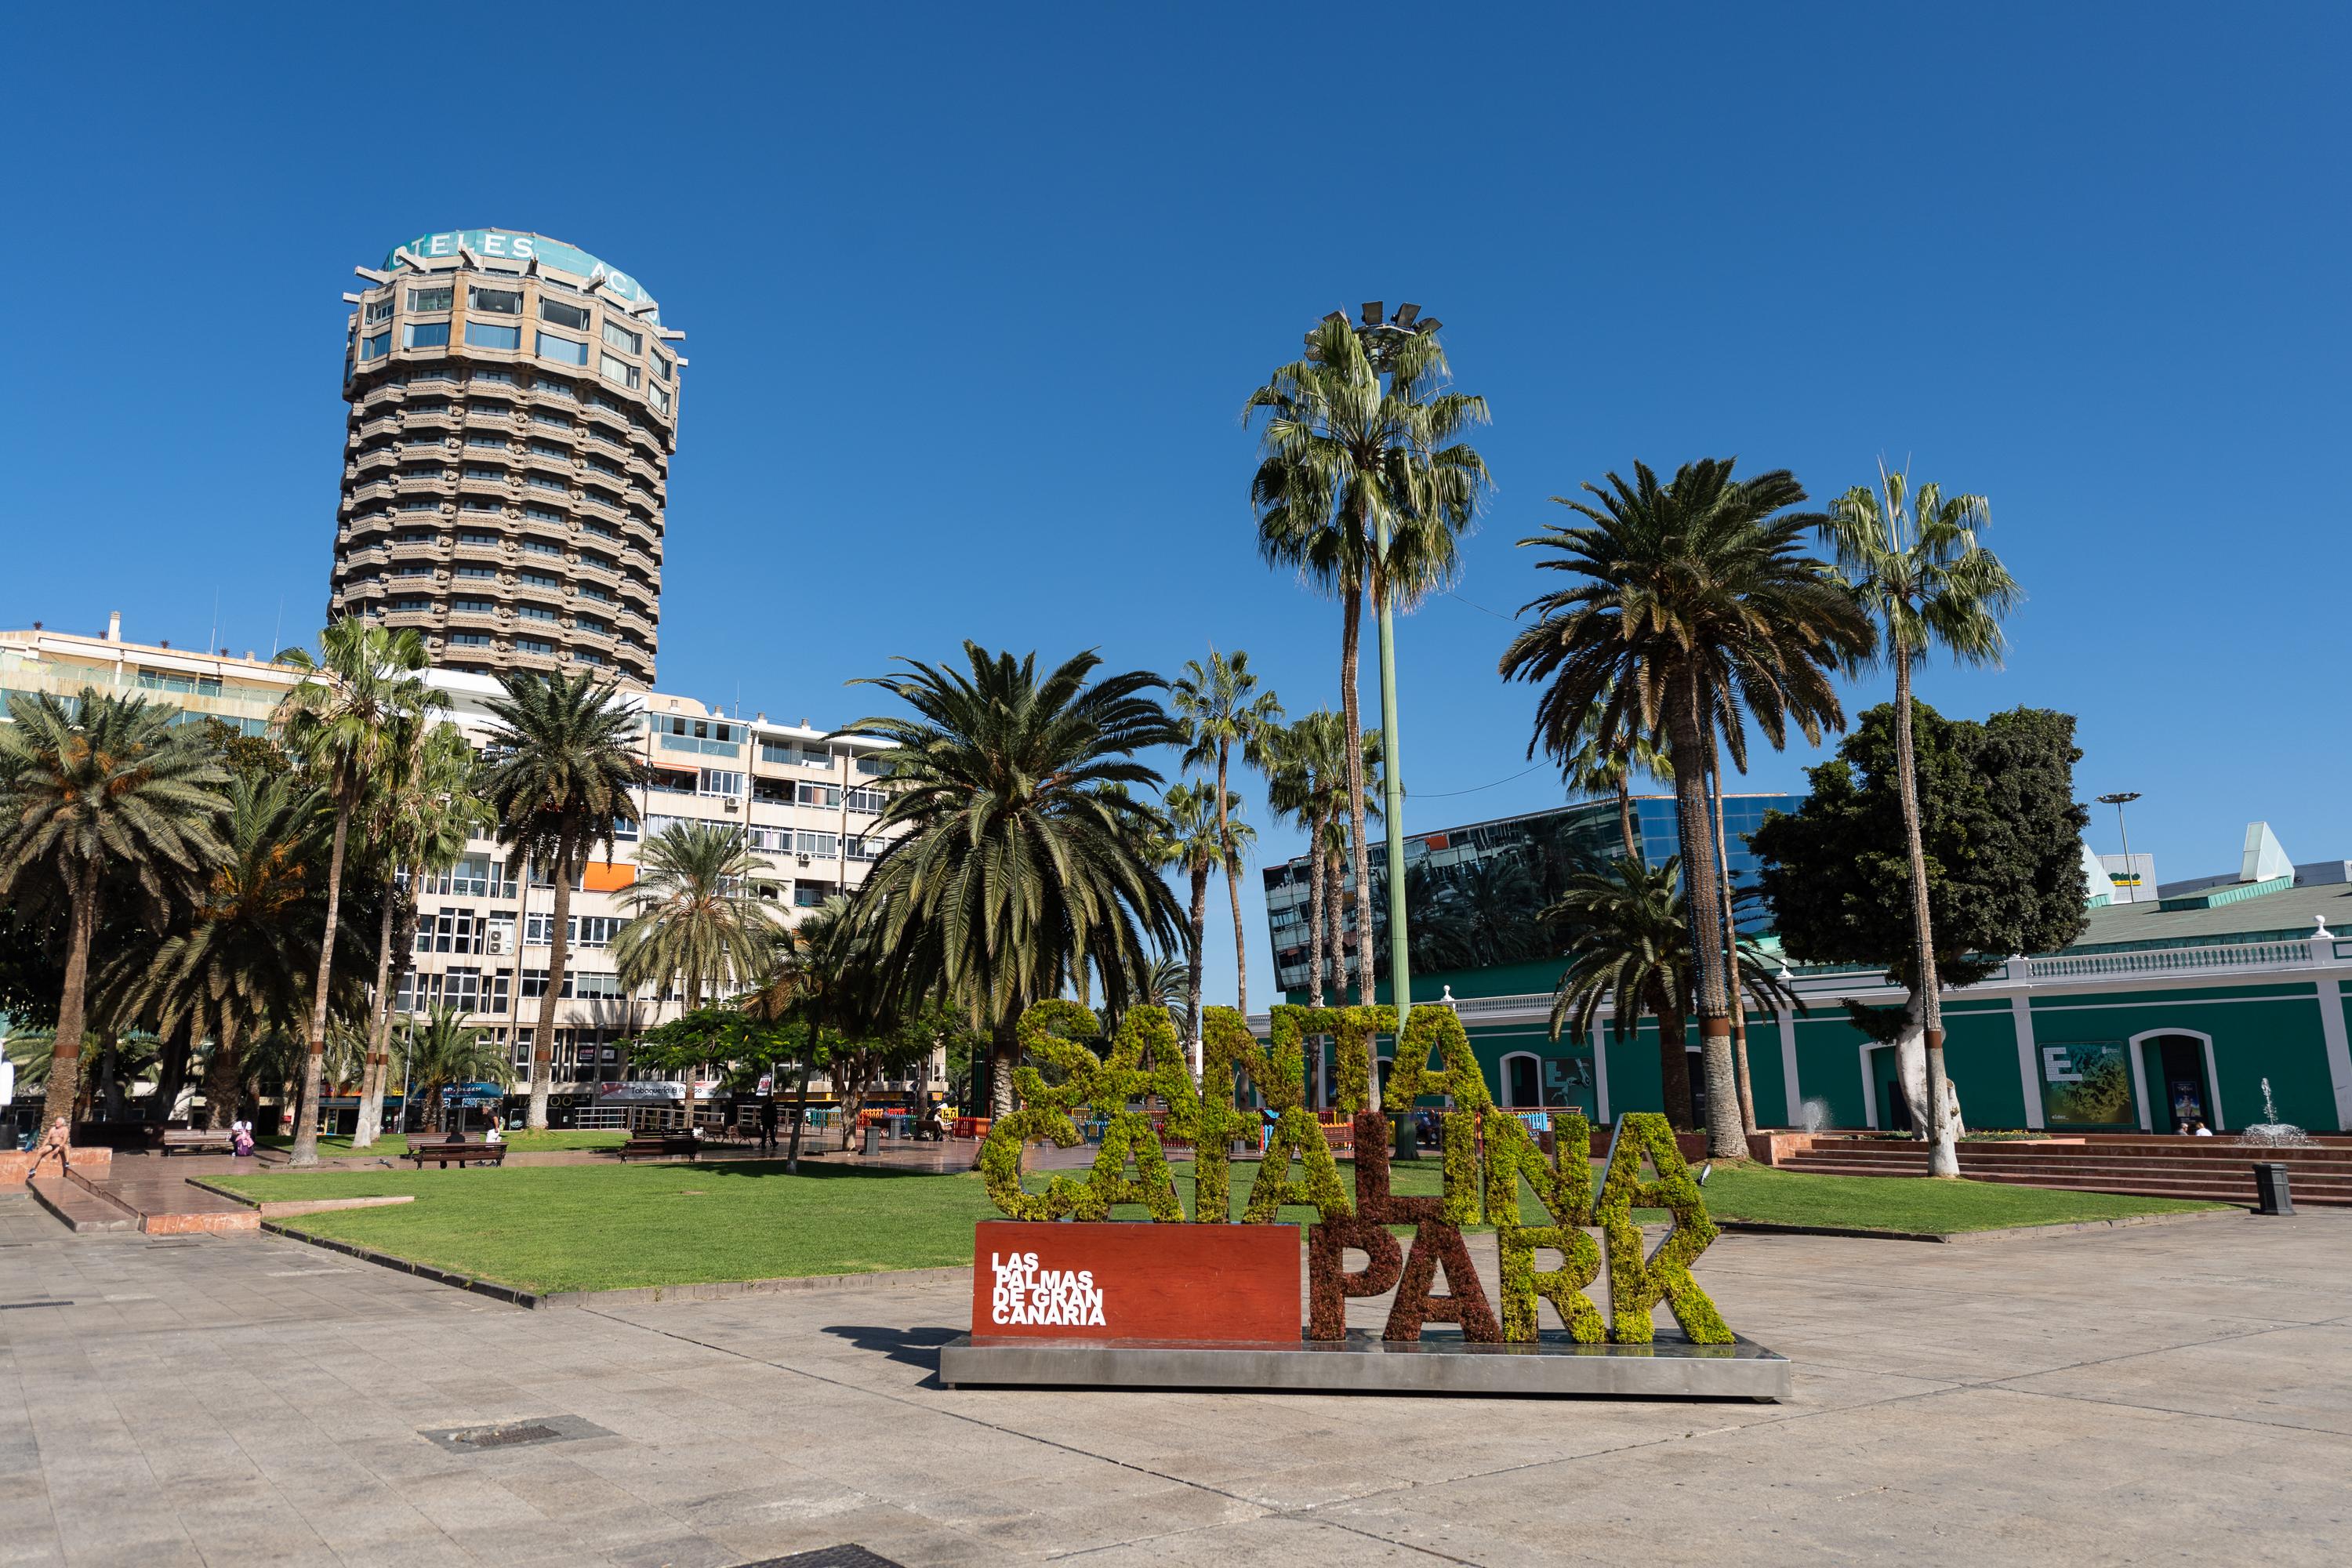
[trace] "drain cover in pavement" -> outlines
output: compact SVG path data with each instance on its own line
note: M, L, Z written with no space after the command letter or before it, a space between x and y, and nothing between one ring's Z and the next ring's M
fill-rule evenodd
M903 1565L856 1544L844 1544L740 1565L740 1568L903 1568Z
M556 1415L538 1419L449 1429L427 1430L420 1434L435 1444L454 1452L474 1452L614 1435L607 1430L576 1416Z

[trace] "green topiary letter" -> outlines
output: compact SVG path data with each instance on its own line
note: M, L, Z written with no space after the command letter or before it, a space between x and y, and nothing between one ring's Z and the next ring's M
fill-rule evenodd
M1728 1343L1734 1339L1707 1294L1692 1279L1688 1268L1718 1234L1664 1116L1654 1113L1629 1113L1619 1118L1597 1215L1607 1239L1612 1340L1621 1343L1649 1343L1654 1339L1651 1310L1663 1299L1686 1336L1696 1343ZM1674 1216L1674 1228L1646 1261L1642 1255L1642 1232L1632 1213L1642 1206L1665 1208ZM1639 1169L1645 1152L1658 1173L1655 1182L1643 1182Z

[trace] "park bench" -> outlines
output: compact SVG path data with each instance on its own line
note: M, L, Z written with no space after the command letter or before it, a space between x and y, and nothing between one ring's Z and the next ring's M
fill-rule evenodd
M161 1133L159 1154L165 1157L175 1152L197 1152L212 1151L226 1153L233 1152L232 1135L227 1131L171 1130Z
M462 1168L469 1163L502 1164L508 1146L503 1142L422 1142L411 1139L404 1156L415 1162L419 1169L427 1158L436 1161L442 1169L454 1161Z
M690 1135L672 1134L633 1135L617 1152L624 1162L632 1157L648 1157L682 1154L693 1156L703 1148L703 1141Z

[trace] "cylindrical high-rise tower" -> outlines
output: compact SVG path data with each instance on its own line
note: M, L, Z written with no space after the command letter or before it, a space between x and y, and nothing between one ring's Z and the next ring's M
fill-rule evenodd
M368 288L352 294L343 389L351 408L329 611L421 631L436 665L468 670L592 668L636 686L655 679L667 462L676 438L682 333L663 328L656 302L635 279L571 246L536 235L492 228L429 234L395 247L379 268L356 268Z

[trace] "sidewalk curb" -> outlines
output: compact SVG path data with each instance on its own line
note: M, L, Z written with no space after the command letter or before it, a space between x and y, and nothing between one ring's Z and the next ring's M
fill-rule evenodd
M2164 1225L2246 1215L2246 1208L2234 1206L2213 1210L2121 1216L2086 1221L1941 1233L1856 1228L1717 1219L1717 1226L1722 1233L1769 1236L1805 1236L1927 1243L1963 1244L2137 1226Z
M721 1300L743 1296L970 1280L970 1266L783 1278L745 1281L719 1281L588 1291L532 1292L494 1281L462 1275L330 1237L313 1235L271 1219L262 1220L262 1232L348 1256L374 1265L527 1310L608 1307L694 1300Z

